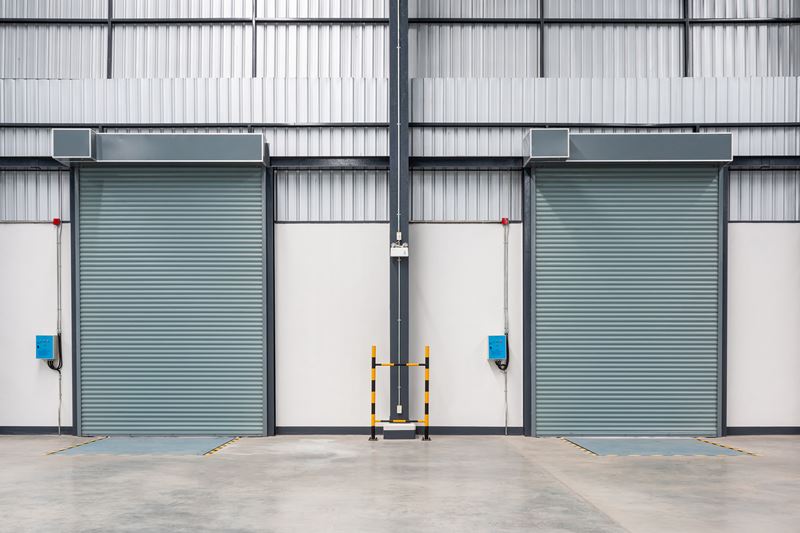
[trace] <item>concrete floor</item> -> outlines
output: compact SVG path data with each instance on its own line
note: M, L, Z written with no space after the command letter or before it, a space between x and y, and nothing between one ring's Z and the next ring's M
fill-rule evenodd
M377 531L503 531L658 532L719 531L800 532L800 437L738 437L717 440L756 453L759 457L594 457L561 440L514 437L435 437L431 443L401 441L369 443L364 437L287 437L243 439L211 456L178 456L44 455L51 451L85 440L73 437L0 437L0 531Z

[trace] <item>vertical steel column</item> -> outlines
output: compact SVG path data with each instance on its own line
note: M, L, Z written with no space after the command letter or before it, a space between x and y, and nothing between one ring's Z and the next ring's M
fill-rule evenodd
M545 4L544 0L539 0L538 7L539 13L539 72L538 70L539 77L545 77L545 54L544 50L545 42L545 21L544 6Z
M266 357L265 388L265 435L270 436L276 435L276 375L275 352L275 238L274 230L275 224L275 191L274 172L272 166L267 166L264 172L263 191L264 196L265 240L265 312L265 353ZM266 147L267 154L269 146Z
M525 436L533 436L533 416L534 408L533 404L534 378L532 370L534 353L533 325L533 289L532 247L533 241L533 201L532 172L530 168L526 168L523 172L523 307L523 432Z
M251 10L252 9L251 17L252 39L252 66L252 78L257 78L257 0L252 0Z
M113 26L113 0L108 0L107 5L107 61L106 68L107 70L106 75L107 79L112 79L112 58L113 38L112 34Z
M377 441L376 434L376 346L373 344L371 354L371 414L370 441Z
M683 38L683 62L684 60L683 69L683 77L691 77L690 66L690 21L690 0L683 0L683 29L684 33Z
M390 96L389 100L390 138L390 243L395 241L408 242L410 193L409 188L409 142L408 119L409 109L408 86L408 9L407 0L392 0L390 18ZM409 339L409 283L407 258L390 258L390 360L394 363L408 363ZM391 409L389 418L409 418L408 367L397 367L391 370Z

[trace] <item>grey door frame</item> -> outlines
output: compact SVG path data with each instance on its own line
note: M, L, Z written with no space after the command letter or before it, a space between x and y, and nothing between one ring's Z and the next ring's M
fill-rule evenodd
M202 166L256 166L261 167L262 183L262 209L263 255L262 259L264 284L263 304L264 308L264 403L263 436L275 436L275 308L274 219L274 184L272 168L267 164L262 165L227 163L219 164L203 163ZM73 418L73 427L76 435L83 436L81 413L80 286L80 169L85 166L100 166L107 168L154 167L181 167L200 166L201 164L189 161L177 163L136 163L118 164L86 163L72 166L70 171L71 247L71 279L73 366L72 378Z

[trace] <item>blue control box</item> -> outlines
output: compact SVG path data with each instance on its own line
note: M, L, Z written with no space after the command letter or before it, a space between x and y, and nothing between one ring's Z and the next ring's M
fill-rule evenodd
M55 360L57 355L58 345L56 336L50 335L36 335L36 359L47 360Z
M488 361L503 361L507 359L507 339L505 335L493 335L488 337Z

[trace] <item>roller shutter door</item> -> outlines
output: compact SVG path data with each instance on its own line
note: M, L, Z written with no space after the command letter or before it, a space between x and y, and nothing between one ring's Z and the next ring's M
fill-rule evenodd
M78 272L79 312L79 414L82 434L264 434L265 423L265 349L263 189L261 168L163 168L113 169L82 168L79 179Z
M535 170L534 286L534 414L536 435L713 435L719 431L720 278L720 202L718 169L592 168L560 168Z

